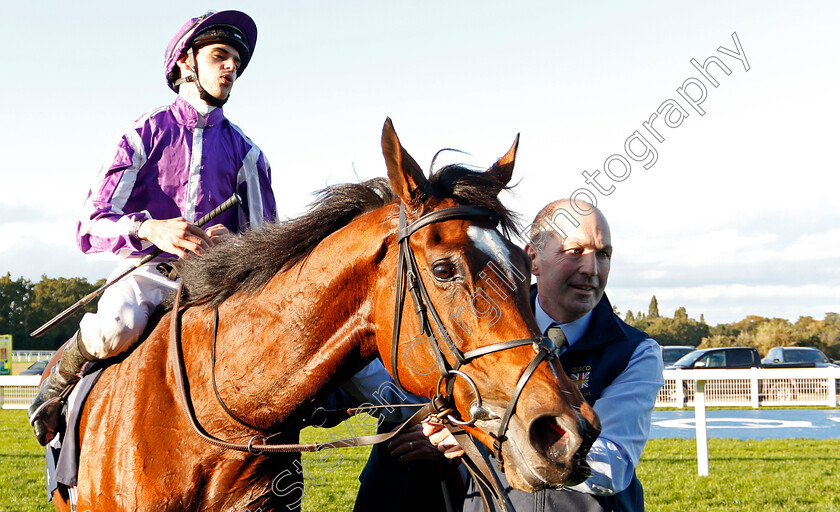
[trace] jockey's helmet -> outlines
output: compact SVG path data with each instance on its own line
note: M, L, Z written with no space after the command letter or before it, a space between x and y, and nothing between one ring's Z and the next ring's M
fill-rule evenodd
M241 62L237 76L241 76L248 64L255 48L257 37L257 28L251 17L240 11L228 10L217 12L209 11L201 16L190 19L177 31L168 44L165 56L165 77L168 85L173 91L178 92L178 86L183 82L194 81L199 88L199 92L203 92L197 77L197 69L193 64L191 76L181 77L176 62L186 53L193 61L195 52L201 47L218 43L228 44L238 50ZM218 102L224 103L224 100L214 99ZM202 94L202 99L208 100Z

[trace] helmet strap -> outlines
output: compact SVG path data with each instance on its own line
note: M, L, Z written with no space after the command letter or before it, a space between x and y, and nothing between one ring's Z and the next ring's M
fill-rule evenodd
M198 75L198 67L196 62L194 49L193 47L189 47L186 52L190 68L190 73L188 76L177 79L174 83L175 87L188 82L194 82L198 91L200 99L210 105L217 107L222 107L226 102L229 96L223 99L220 99L210 94L201 86Z

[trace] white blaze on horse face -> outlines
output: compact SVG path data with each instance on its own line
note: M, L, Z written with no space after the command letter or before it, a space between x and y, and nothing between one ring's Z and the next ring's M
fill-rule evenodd
M515 276L520 275L520 272L513 268L512 255L500 233L496 229L482 228L470 225L467 229L467 234L477 248L481 250L490 257L491 261L495 262L498 267L504 272L510 283L516 283Z

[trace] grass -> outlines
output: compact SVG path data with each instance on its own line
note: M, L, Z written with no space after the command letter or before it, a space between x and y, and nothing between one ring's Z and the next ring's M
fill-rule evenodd
M840 472L840 440L815 440L793 439L754 441L741 441L730 439L709 439L710 477L697 477L696 447L693 439L652 439L648 444L637 472L644 486L647 512L840 512L840 494L836 490ZM29 512L53 510L44 498L43 451L31 435L24 411L3 411L0 416L0 510ZM303 463L307 494L302 507L305 512L351 511L358 484L357 478L370 449L342 449L319 461L313 454L305 454ZM306 442L350 435L350 427L358 430L358 426L341 425L332 430L306 429L302 437Z
M22 410L0 410L0 469L0 509L12 512L30 512L55 510L46 500L44 460L44 449L36 441L27 420L26 412Z
M840 511L840 495L836 491L840 468L840 440L783 439L755 441L743 441L731 439L709 439L709 477L698 477L695 439L653 439L648 442L637 472L645 490L646 510L650 512L738 512L819 512Z

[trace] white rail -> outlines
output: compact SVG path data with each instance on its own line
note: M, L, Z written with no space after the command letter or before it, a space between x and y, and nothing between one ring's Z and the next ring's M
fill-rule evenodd
M745 406L757 408L761 406L784 406L825 405L833 407L840 405L840 368L754 369L740 370L722 369L664 370L665 383L657 398L656 407L685 407L694 405L697 380L705 380L705 406ZM0 408L26 408L34 397L40 380L40 376L0 376Z
M0 409L24 409L28 408L37 393L38 388L41 377L37 375L25 376L0 376Z
M664 370L665 384L658 394L656 407L682 407L694 405L696 385L697 381L705 381L705 406L744 406L756 408L763 406L787 406L822 405L837 407L840 394L840 368L753 368L749 369L710 369Z
M55 351L36 351L14 350L12 352L12 362L28 362L33 363L42 359L49 359L54 355Z
M798 405L826 405L837 408L840 391L840 368L766 368L754 368L741 370L723 369L667 370L662 373L666 381L657 398L656 407L675 407L694 406L698 465L698 476L709 476L709 462L706 417L706 406L750 406L756 408L761 406Z

